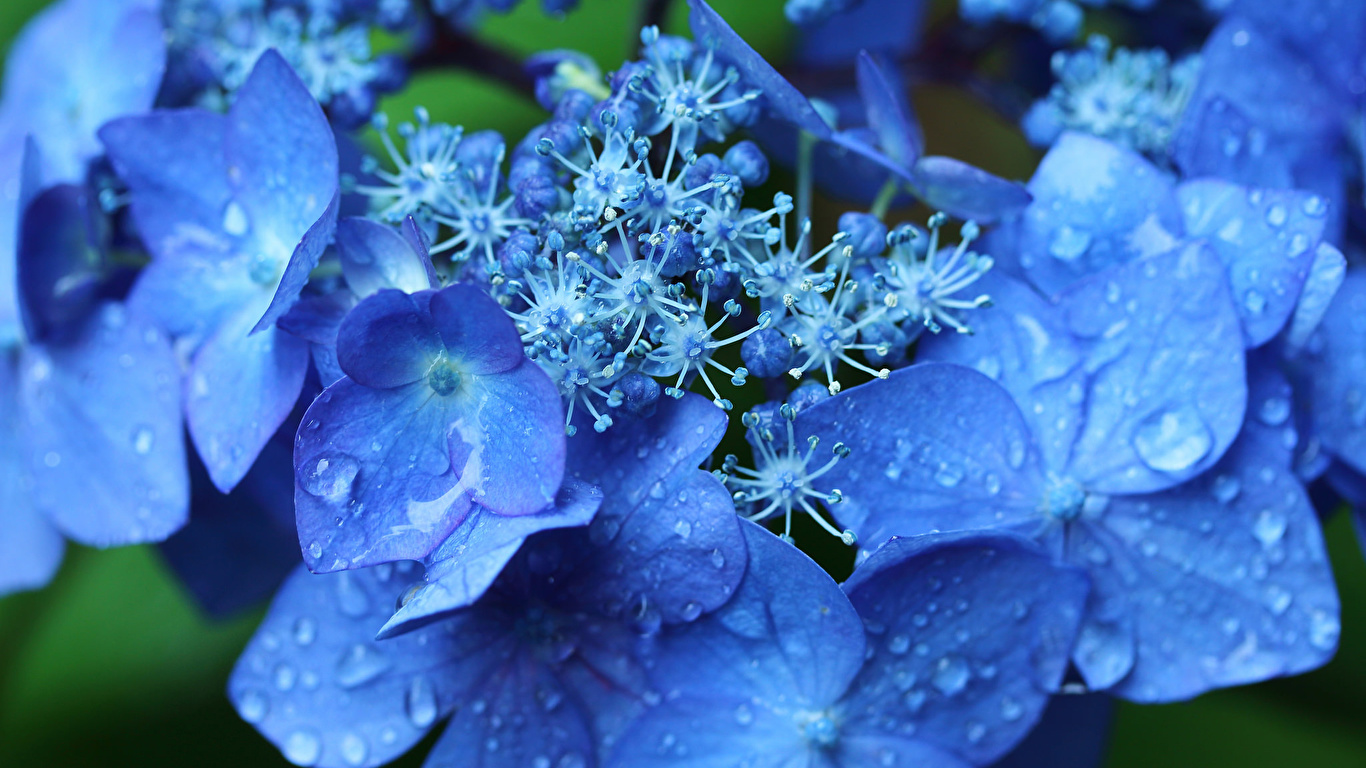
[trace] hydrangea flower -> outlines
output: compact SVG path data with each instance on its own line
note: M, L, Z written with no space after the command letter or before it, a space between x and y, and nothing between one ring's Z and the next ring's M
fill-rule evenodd
M99 131L114 166L130 189L132 214L153 259L140 276L130 299L194 351L185 378L185 406L190 433L215 485L227 492L239 482L299 396L308 364L308 347L303 341L278 330L274 324L296 300L336 226L338 184L337 155L331 132L316 102L278 53L264 53L226 116L195 109L163 111L113 121Z
M1088 586L1077 570L1055 565L1019 537L990 533L946 534L890 540L861 565L842 590L806 556L753 524L744 524L751 565L731 602L702 620L664 632L650 672L664 699L630 727L630 737L619 740L607 766L752 766L756 768L817 764L835 766L900 765L958 766L987 764L1009 750L1037 720L1049 694L1060 682Z
M235 669L228 692L240 714L268 737L297 765L378 765L402 754L447 716L455 713L429 759L437 763L597 765L600 752L619 736L630 714L659 699L647 680L645 649L662 627L694 621L728 601L745 573L746 543L722 485L695 464L711 452L724 429L724 415L700 397L661 402L657 417L600 435L585 430L568 463L577 480L600 486L602 505L590 527L538 533L527 540L488 590L466 607L428 616L428 622L404 623L402 613L441 580L410 582L418 575L411 563L387 564L355 571L314 576L301 569L288 581ZM384 641L372 639L393 611L393 600L401 595L400 634Z
M1290 466L1289 388L1274 370L1260 365L1245 373L1238 320L1217 257L1195 244L1111 268L1076 283L1052 303L1001 276L991 288L996 301L975 337L932 337L922 351L933 362L904 369L879 386L857 389L800 413L798 431L844 441L858 460L839 463L825 481L861 491L840 506L841 520L869 539L921 531L1003 527L1033 537L1058 558L1088 570L1094 589L1072 659L1089 686L1141 702L1189 698L1207 689L1311 669L1329 659L1338 637L1337 599L1313 510ZM896 423L881 418L893 401L900 404ZM1242 418L1247 402L1258 419Z

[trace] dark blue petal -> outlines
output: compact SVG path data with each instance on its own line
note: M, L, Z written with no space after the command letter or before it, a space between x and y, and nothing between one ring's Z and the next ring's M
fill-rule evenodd
M508 766L588 766L594 764L594 740L580 704L571 692L566 691L555 673L546 665L529 658L518 658L494 667L479 684L476 699L458 710L425 762L426 768L504 768Z
M1280 40L1288 47L1313 64L1320 78L1324 78L1340 92L1358 94L1362 77L1366 70L1366 8L1353 0L1283 0L1273 3L1262 0L1240 0L1231 6L1230 11L1241 16Z
M913 186L918 197L931 208L946 212L958 218L985 223L990 223L1013 215L1031 204L1031 193L1021 184L1003 179L956 159L940 156L926 156L919 159L912 168Z
M1162 490L1202 472L1219 460L1240 429L1247 399L1241 327L1228 291L1224 267L1208 247L1198 242L1167 253L1134 261L1080 281L1059 299L1071 330L1087 347L1084 425L1073 446L1067 474L1089 490L1105 493L1136 493Z
M1055 294L1080 278L1145 255L1165 252L1175 246L1182 232L1182 217L1169 179L1139 154L1101 139L1077 133L1065 133L1042 160L1028 187L1034 199L1022 216L1019 262L1031 281L1046 294Z
M886 74L866 51L861 51L857 60L857 77L859 92L867 112L868 124L878 138L878 143L884 153L903 168L911 168L923 153L923 138L920 134L918 124L903 90L896 90Z
M491 585L528 536L541 530L587 525L602 502L602 494L596 487L572 479L565 482L554 505L536 514L509 517L493 514L476 505L466 519L427 559L428 565L422 586L404 598L402 605L380 631L380 638L402 634L440 619L477 601Z
M392 389L371 389L344 377L319 395L306 412L295 441L296 514L299 537L306 564L317 573L399 560L419 560L435 550L465 517L471 506L468 496L458 484L459 466L453 469L446 436L454 417L449 399L434 396L424 382Z
M796 54L803 64L825 67L847 65L864 49L898 59L911 53L918 44L924 16L924 4L919 0L862 0L851 8L841 11L818 26L803 31L800 47Z
M293 475L289 440L278 434L262 451L261 458L231 494L223 494L214 487L201 463L191 456L191 519L185 527L159 545L160 552L201 608L211 617L224 618L266 601L300 562L293 512Z
M1114 699L1104 694L1086 694L1082 695L1055 695L1050 701L1040 721L1030 734L1010 753L992 766L994 768L1101 768L1107 756L1115 708Z
M80 187L60 185L45 190L34 199L23 213L16 252L19 308L29 340L37 342L82 322L93 306L102 275L103 258L91 241L85 193Z
M1212 688L1249 683L1317 668L1333 656L1339 633L1338 601L1316 516L1301 485L1289 469L1289 451L1282 439L1282 430L1250 421L1250 427L1219 464L1198 478L1163 493L1113 498L1097 520L1087 520L1070 534L1068 558L1092 573L1096 599L1075 660L1090 685L1135 701L1152 702L1188 699Z
M1059 468L1065 466L1078 429L1082 425L1083 349L1067 327L1062 311L1024 283L994 269L973 285L991 298L993 304L972 314L973 334L927 334L920 339L918 360L956 363L973 368L998 382L1013 396L1038 445L1046 467Z
M293 408L300 395L308 366L308 343L273 327L260 333L248 335L260 313L260 303L246 305L225 320L194 356L184 385L187 421L192 439L216 487L228 493L248 471L261 450Z
M643 601L647 610L667 622L688 621L724 603L745 573L745 547L731 497L714 477L695 468L717 445L727 425L724 413L700 396L689 394L678 400L666 399L651 417L621 421L601 435L584 430L569 440L569 474L602 486L604 501L588 533L593 543L611 553L586 564L575 585L585 603L610 605L612 616L639 609Z
M36 502L69 537L86 544L101 547L162 540L183 525L188 513L188 484L178 388L179 366L168 339L147 322L116 304L105 304L95 311L73 340L59 345L33 346L24 349L21 387L26 426L25 444Z
M782 118L817 137L826 138L832 131L808 100L751 47L703 0L689 0L690 13L689 20L694 37L700 47L712 49L735 66L741 72L741 82L761 90L768 108Z
M356 304L356 298L346 291L338 291L328 294L303 297L277 323L277 327L286 332L314 344L334 348L342 321Z
M430 311L437 330L451 355L465 369L480 376L505 372L519 365L526 358L520 336L513 321L496 301L478 286L466 283L455 283L436 292L431 298Z
M925 363L893 372L887 380L865 383L799 412L796 424L799 441L815 435L825 443L843 442L852 452L820 479L820 488L841 488L846 499L833 510L840 522L853 529L870 550L893 535L912 535L929 531L1010 526L1036 519L1044 488L1038 453L1026 423L1009 393L985 376L969 368L943 363Z
M455 707L456 698L463 690L448 672L452 661L467 653L471 642L484 642L485 637L460 636L435 627L383 642L372 641L373 634L391 610L396 596L415 575L412 564L399 564L352 572L314 576L300 566L287 580L232 673L227 692L239 714L262 733L295 764L335 768L386 763L407 751Z
M429 369L442 350L442 343L430 315L412 296L395 289L383 289L360 302L342 321L338 330L336 342L338 361L343 371L358 383L368 387L389 388L410 384L426 377Z
M391 288L410 293L434 287L421 254L414 251L407 239L391 228L365 218L349 217L338 221L336 236L337 249L347 284L358 297L364 298L384 288Z
M1086 599L1088 583L1083 571L1058 564L1027 540L1009 534L976 531L891 539L861 564L844 587L867 630L870 653L843 703L848 713L844 731L892 738L913 736L975 764L990 763L1018 743L1039 718L1051 694L1061 684Z
M1247 347L1257 347L1274 337L1288 321L1306 281L1325 228L1328 203L1313 193L1284 190L1252 190L1214 178L1185 182L1176 189L1188 237L1204 237L1225 266Z
M63 537L37 507L32 496L24 454L20 441L21 418L17 361L13 352L0 349L0 529L6 532L0 538L0 596L15 591L41 587L51 579L61 562L64 550Z
M819 752L803 735L804 719L814 719L841 696L863 663L864 635L857 614L832 580L804 554L752 523L741 522L751 563L732 600L718 610L693 624L670 628L661 635L651 671L656 686L670 695L631 728L632 737L620 739L608 766L738 765L775 766L806 765L802 758Z

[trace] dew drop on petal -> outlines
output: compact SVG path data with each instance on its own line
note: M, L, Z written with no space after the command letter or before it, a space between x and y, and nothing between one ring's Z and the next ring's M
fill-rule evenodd
M418 677L413 679L406 693L405 700L405 708L409 719L414 726L420 729L429 727L436 719L438 715L438 707L433 686L424 678Z
M292 733L285 738L282 748L284 756L292 763L302 766L312 766L317 762L321 754L321 741L316 735L308 731L300 730Z
M1158 412L1148 416L1137 426L1132 439L1133 445L1143 463L1152 469L1165 472L1179 472L1190 468L1208 455L1213 445L1213 436L1200 414L1188 405L1171 410Z

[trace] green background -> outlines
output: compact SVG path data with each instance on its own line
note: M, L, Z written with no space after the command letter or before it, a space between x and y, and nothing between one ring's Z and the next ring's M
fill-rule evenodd
M205 619L151 547L99 551L72 547L56 580L45 590L0 599L0 766L286 766L276 751L232 711L223 692L232 664L260 618L263 608L225 622ZM1338 515L1325 528L1343 599L1342 650L1329 666L1305 676L1208 694L1188 703L1164 706L1119 706L1108 766L1299 766L1358 768L1366 765L1366 728L1361 727L1366 686L1366 566L1346 515ZM584 0L579 10L560 20L542 16L532 0L511 16L493 17L481 35L521 56L544 48L575 47L592 54L607 71L633 52L639 5L635 0ZM1007 177L1027 178L1038 159L1014 130L966 96L945 88L923 88L914 95L931 151L968 160ZM461 73L426 73L385 108L397 118L419 103L428 106L435 120L504 131L513 141L543 117L539 107L503 89ZM779 61L790 42L790 29L781 17L781 0L714 0L714 5L759 50ZM0 40L9 41L44 0L5 0L0 5ZM431 739L394 765L419 765ZM670 28L685 30L683 14L675 13Z

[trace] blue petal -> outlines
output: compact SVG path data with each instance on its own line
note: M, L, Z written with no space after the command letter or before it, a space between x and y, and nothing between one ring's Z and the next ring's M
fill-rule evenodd
M33 500L21 446L19 390L17 362L12 351L0 349L0 527L5 533L0 539L0 596L15 591L42 587L52 578L62 560L64 549L63 537L39 510Z
M1310 394L1313 428L1327 450L1359 472L1366 472L1366 271L1349 269L1339 290L1329 306L1320 328L1308 341L1306 369L1302 378Z
M248 335L260 312L259 304L247 304L227 319L194 355L185 383L185 398L188 427L196 447L215 485L226 494L244 477L263 447L289 414L299 397L308 368L308 343L273 327L254 335Z
M455 635L437 627L380 643L370 638L391 610L395 597L415 574L411 563L352 572L314 576L301 567L289 577L236 666L229 681L228 694L241 717L256 728L296 764L341 768L356 765L378 765L402 755L455 708L456 697L463 691L449 673L453 661L470 653L470 646L486 638Z
M305 233L293 250L285 266L280 282L276 287L270 304L264 314L252 329L252 333L257 333L273 325L297 300L300 292L308 282L312 271L318 264L324 250L332 240L340 202L339 192L335 194L321 216Z
M923 138L919 133L919 126L903 91L895 90L885 73L866 51L861 51L857 60L857 77L859 92L867 112L869 126L877 136L879 145L889 158L904 168L911 168L923 153Z
M42 146L48 182L78 183L84 180L86 162L101 154L95 131L105 122L125 114L141 112L151 107L161 82L166 56L165 39L156 7L139 0L70 0L53 4L23 29L8 57L4 89L6 108L22 116L27 132L34 134Z
M1042 160L1027 189L1035 198L1023 215L1020 236L1020 263L1031 281L1046 294L1055 294L1080 278L1145 255L1164 252L1173 248L1182 232L1182 217L1170 181L1144 158L1134 152L1101 139L1077 133L1065 133Z
M1173 140L1172 156L1186 176L1216 175L1245 185L1269 188L1297 187L1296 168L1313 156L1331 153L1340 140L1345 102L1333 93L1303 60L1239 16L1229 16L1210 34L1201 52L1202 72Z
M1019 183L1002 179L976 167L952 158L940 156L920 157L912 169L913 185L917 195L926 205L959 218L984 223L989 223L1012 216L1030 204L1032 193Z
M504 768L508 766L588 766L594 764L595 745L583 709L572 692L567 691L551 668L530 658L518 658L498 665L479 683L478 698L459 709L423 764L428 768Z
M230 109L221 162L225 162L234 199L242 208L250 233L260 247L282 247L290 251L326 213L338 191L338 159L334 137L319 105L282 57L271 49L261 55Z
M19 309L29 341L39 341L81 323L94 305L102 274L103 258L90 241L86 197L81 187L59 185L43 191L29 205L22 215L16 256L17 266Z
M529 361L497 375L472 377L468 401L463 403L449 435L450 452L458 467L464 465L461 481L478 504L499 515L533 514L552 504L563 479L566 456L563 404L556 386L539 366Z
M1183 700L1217 687L1244 684L1316 668L1333 656L1339 633L1338 602L1317 519L1302 486L1288 468L1289 454L1279 429L1253 425L1214 468L1196 479L1160 494L1113 498L1097 520L1087 520L1070 533L1068 558L1091 570L1095 598L1075 660L1090 685L1142 703Z
M973 285L991 298L992 304L972 316L973 334L940 333L923 336L919 343L918 360L955 363L973 368L998 382L1013 396L1040 449L1045 467L1064 468L1082 418L1084 373L1082 369L1083 349L1067 328L1061 310L1043 298L1027 284L994 269Z
M1358 93L1361 74L1366 68L1366 8L1353 0L1283 0L1273 3L1256 0L1241 0L1231 10L1257 27L1267 31L1314 66L1318 80L1326 79L1340 92Z
M569 475L601 485L605 499L589 531L592 542L611 553L587 564L577 586L585 601L611 603L614 615L637 610L642 602L665 622L688 621L725 603L745 572L745 546L731 497L713 477L695 467L709 455L725 432L726 415L699 395L687 394L681 399L662 402L651 417L621 421L601 435L584 430L570 440Z
M850 389L800 412L796 424L799 441L815 435L825 443L843 442L852 452L821 478L821 488L840 488L846 499L833 510L841 523L855 530L866 547L873 548L893 535L912 535L930 531L1009 526L1036 520L1044 486L1038 455L1026 423L1011 396L995 382L969 368L943 363L924 363L893 372L886 381L874 381Z
M0 113L0 345L7 345L19 339L22 332L17 292L17 267L15 253L20 211L27 207L25 190L37 187L41 180L35 176L25 180L24 166L33 167L32 157L37 151L31 141L21 140L16 134L15 121Z
M421 254L414 251L407 239L391 228L365 218L349 217L338 221L336 236L337 248L347 285L361 299L385 288L395 288L408 294L434 287Z
M220 260L231 254L232 240L224 231L225 214L232 196L222 158L228 122L223 116L196 109L157 112L115 120L105 125L99 132L115 170L130 189L130 206L139 234L155 258L180 263L190 260Z
M1023 538L1007 534L973 531L891 539L859 566L844 588L868 631L870 653L845 699L847 732L896 738L912 736L978 765L997 759L1021 740L1041 715L1050 695L1061 683L1084 607L1089 584L1082 571L1054 563L1048 555Z
M505 372L517 366L526 359L520 336L513 321L499 304L480 287L468 283L455 283L436 292L431 298L430 311L435 325L452 357L459 361L462 367L479 376Z
M26 441L35 501L69 537L86 544L102 547L162 540L183 525L188 513L188 484L178 391L179 367L169 341L149 323L111 303L99 308L70 343L26 347L23 360L22 399L26 423Z
M703 0L689 0L690 13L689 21L694 37L700 47L713 49L738 68L742 76L741 82L762 90L765 102L771 111L811 134L821 138L829 137L831 130L808 100L751 47Z
M1288 350L1299 351L1322 322L1347 273L1347 262L1342 252L1327 242L1318 244L1303 290L1295 307L1291 322L1285 338Z
M1287 190L1250 190L1215 178L1186 182L1177 188L1188 237L1204 237L1225 266L1247 347L1257 347L1274 337L1289 319L1307 279L1326 224L1327 203L1312 193Z
M448 398L436 397L423 382L393 389L371 389L344 378L327 388L308 408L296 438L294 462L296 483L295 498L298 533L306 564L317 573L393 561L421 559L436 549L471 510L468 496L458 484L459 472L452 469L446 434L454 418Z
M1134 261L1082 280L1060 297L1071 331L1087 345L1084 425L1073 447L1066 473L1094 493L1137 493L1161 490L1200 473L1216 462L1239 432L1247 399L1241 328L1228 291L1223 264L1200 242L1167 253Z
M442 350L441 341L430 315L412 296L395 289L384 289L366 298L347 314L338 328L336 343L338 361L343 371L355 381L367 387L390 388L413 383L425 377L430 366Z
M588 525L602 501L602 494L596 487L574 480L567 480L554 505L536 514L510 517L495 515L476 505L460 526L427 559L429 564L421 587L405 597L403 603L378 634L382 638L395 636L429 624L477 601L492 584L528 536L541 530Z
M356 298L344 290L328 294L304 297L293 305L288 313L280 318L277 325L281 330L314 344L334 348L341 324L356 302Z
M856 675L863 662L864 635L856 613L834 582L804 554L752 523L741 522L750 555L750 567L731 600L719 610L692 624L670 628L661 634L651 669L654 683L671 695L631 727L632 737L620 739L608 766L738 765L777 766L802 765L819 750L804 739L802 718L833 705Z
M924 4L918 0L862 0L851 8L841 11L815 28L804 30L797 55L803 64L824 67L847 65L864 49L898 59L913 52L919 41L924 15Z

